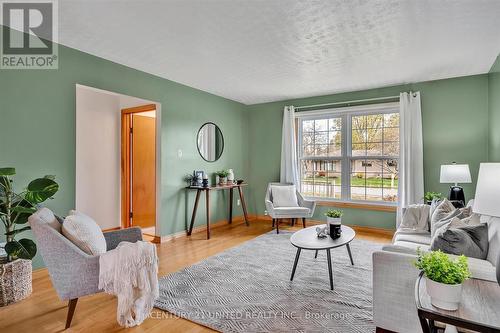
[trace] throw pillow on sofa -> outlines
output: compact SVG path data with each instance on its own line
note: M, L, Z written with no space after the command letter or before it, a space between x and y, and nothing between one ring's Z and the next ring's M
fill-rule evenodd
M93 219L82 213L72 210L64 220L62 227L62 234L83 251L90 255L98 255L106 252L106 242L101 229Z
M457 255L464 255L471 258L486 259L488 252L488 225L481 223L479 224L475 224L463 226L457 228L449 227L442 231L438 231L436 235L432 240L430 250L440 250L446 253Z
M436 231L446 225L455 217L462 219L470 216L472 212L470 207L463 208L459 209L455 208L451 202L444 198L434 210L431 217L430 222L430 226L431 236L434 237L436 233Z

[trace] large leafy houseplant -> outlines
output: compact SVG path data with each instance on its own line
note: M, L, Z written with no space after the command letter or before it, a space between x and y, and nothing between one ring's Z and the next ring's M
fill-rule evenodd
M51 198L58 191L59 186L55 181L53 176L47 176L33 180L28 185L22 192L16 193L13 188L13 182L12 178L16 173L15 168L0 168L0 218L5 228L6 243L5 250L8 256L8 261L12 261L18 259L32 259L35 255L37 250L36 245L32 240L25 238L17 240L16 236L25 231L31 228L25 225L28 221L28 217L36 211L37 205Z

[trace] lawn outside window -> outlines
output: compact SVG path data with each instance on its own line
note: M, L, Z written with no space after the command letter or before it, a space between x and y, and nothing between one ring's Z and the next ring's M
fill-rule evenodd
M324 200L337 200L349 202L365 202L373 204L393 205L397 203L398 190L399 142L399 103L383 103L350 107L300 112L296 113L297 121L298 149L300 180L299 188L301 193L306 197Z

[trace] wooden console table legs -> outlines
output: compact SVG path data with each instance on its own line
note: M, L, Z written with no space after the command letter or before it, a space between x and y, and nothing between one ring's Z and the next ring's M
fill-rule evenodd
M202 191L201 189L197 189L196 195L195 202L191 219L190 227L189 228L187 234L189 236L191 235L194 224L195 219L198 205L199 201L200 192Z
M220 189L219 188L215 187L209 188L203 188L191 188L196 190L196 196L189 228L186 235L191 236L192 232L200 199L201 192L205 192L206 206L206 213L207 235L207 239L210 239L210 190ZM238 188L239 195L244 215L245 222L248 227L249 223L247 211L246 204L241 186L235 185L229 188L227 187L219 187L222 189L229 189L229 217L228 221L231 225L233 216L233 188L236 187Z
M248 227L249 225L248 216L247 212L246 205L244 197L241 186L237 186L238 188L241 204L243 209L245 222ZM232 189L231 190L232 192Z

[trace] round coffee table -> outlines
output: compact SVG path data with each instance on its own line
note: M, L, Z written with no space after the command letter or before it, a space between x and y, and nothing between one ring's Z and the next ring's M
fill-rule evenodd
M317 237L316 226L309 227L296 232L291 236L290 241L297 249L296 255L290 280L293 281L299 258L302 249L309 250L315 250L315 258L316 258L319 250L326 250L327 255L327 259L331 290L333 290L333 276L330 250L342 246L346 246L352 266L354 264L349 244L355 238L355 231L348 226L342 225L341 228L342 230L341 237L335 240L329 237L321 238Z

